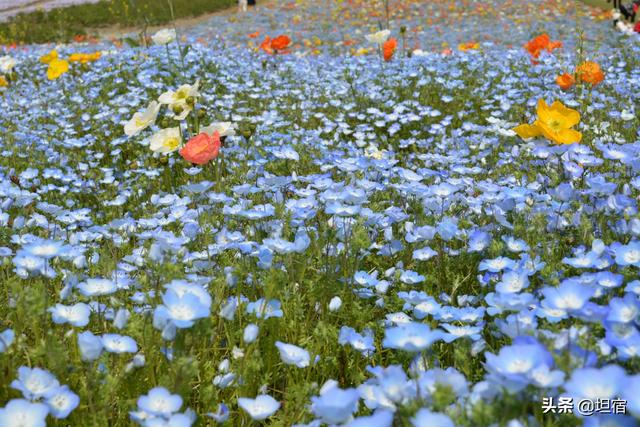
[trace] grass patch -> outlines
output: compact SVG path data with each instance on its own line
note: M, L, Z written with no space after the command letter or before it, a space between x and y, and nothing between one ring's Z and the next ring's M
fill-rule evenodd
M118 25L123 27L166 24L172 20L172 13L169 3L156 0L102 0L97 3L77 5L45 11L38 11L19 14L0 24L0 43L24 43L65 42L70 40L77 35L85 35L88 29ZM234 5L236 0L172 0L175 19L187 18L217 11Z

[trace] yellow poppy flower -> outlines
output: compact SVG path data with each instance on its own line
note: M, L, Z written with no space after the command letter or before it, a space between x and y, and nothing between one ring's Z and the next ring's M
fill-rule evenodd
M53 60L58 58L58 52L54 49L47 54L40 57L40 62L46 64L48 64Z
M47 78L50 80L54 80L58 78L63 74L67 72L69 68L69 63L65 60L53 59L49 64L47 71Z
M526 139L542 136L558 144L569 144L581 142L582 134L572 128L580 122L580 115L578 111L566 107L559 101L555 101L550 107L543 99L539 99L537 109L537 118L532 125L527 124L523 124L513 129L521 138Z
M8 82L5 76L0 75L0 87L6 87L8 86Z

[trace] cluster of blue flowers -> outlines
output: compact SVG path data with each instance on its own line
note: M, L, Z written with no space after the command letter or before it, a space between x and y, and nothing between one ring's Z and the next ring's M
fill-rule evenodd
M161 46L119 49L104 44L104 55L87 68L48 82L38 58L51 47L34 45L15 52L17 80L0 95L0 303L0 372L19 372L8 388L0 390L0 426L43 426L48 418L79 424L100 406L142 426L189 426L199 420L238 425L244 420L278 419L282 424L308 425L390 426L402 417L413 426L480 425L481 408L492 408L492 422L533 426L543 397L582 399L624 399L627 413L584 417L584 425L637 425L640 415L640 219L637 208L640 194L639 43L608 51L612 30L584 20L606 43L586 46L606 72L606 81L592 88L563 93L553 82L559 69L576 61L569 42L564 52L541 56L539 64L532 65L525 50L485 42L482 52L424 53L383 63L375 56L335 56L328 42L320 56L297 54L269 56L246 49L246 33L215 16L228 45L215 50L194 40L210 31L199 25L189 30L184 58ZM216 163L200 166L148 150L148 135L123 136L122 125L160 92L200 79L201 119L237 123L236 135L227 136ZM523 141L510 129L528 119L539 98L558 99L582 112L583 144L556 146L540 139ZM505 37L477 16L464 31L484 29L493 38ZM318 18L299 30L304 38L319 34ZM101 403L84 402L94 391L104 399L105 389L117 393ZM255 27L266 26L273 14L252 14ZM554 33L562 35L567 23L547 21ZM356 26L346 28L351 38L363 37ZM275 8L276 17L290 17L290 9ZM521 412L499 410L516 401Z

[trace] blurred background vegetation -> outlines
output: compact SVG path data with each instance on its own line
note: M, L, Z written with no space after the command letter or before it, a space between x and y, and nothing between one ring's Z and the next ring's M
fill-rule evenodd
M82 4L45 11L37 11L19 14L0 24L0 44L19 43L28 43L63 42L70 41L75 36L86 35L92 29L114 26L143 28L146 26L161 25L172 21L172 12L169 2L161 0L102 0L96 3ZM236 4L236 0L171 0L175 19L193 17L227 8Z

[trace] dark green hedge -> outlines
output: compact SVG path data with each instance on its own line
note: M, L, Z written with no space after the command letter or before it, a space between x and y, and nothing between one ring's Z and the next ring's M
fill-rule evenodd
M71 40L73 36L86 34L87 28L97 28L115 25L126 26L142 26L147 22L151 25L161 25L170 22L172 18L169 4L167 0L102 0L97 3L76 5L47 11L36 11L17 15L6 22L0 23L0 43L22 42L27 43L40 43L54 41L62 42ZM174 14L176 19L196 16L220 10L235 5L237 0L172 0Z

